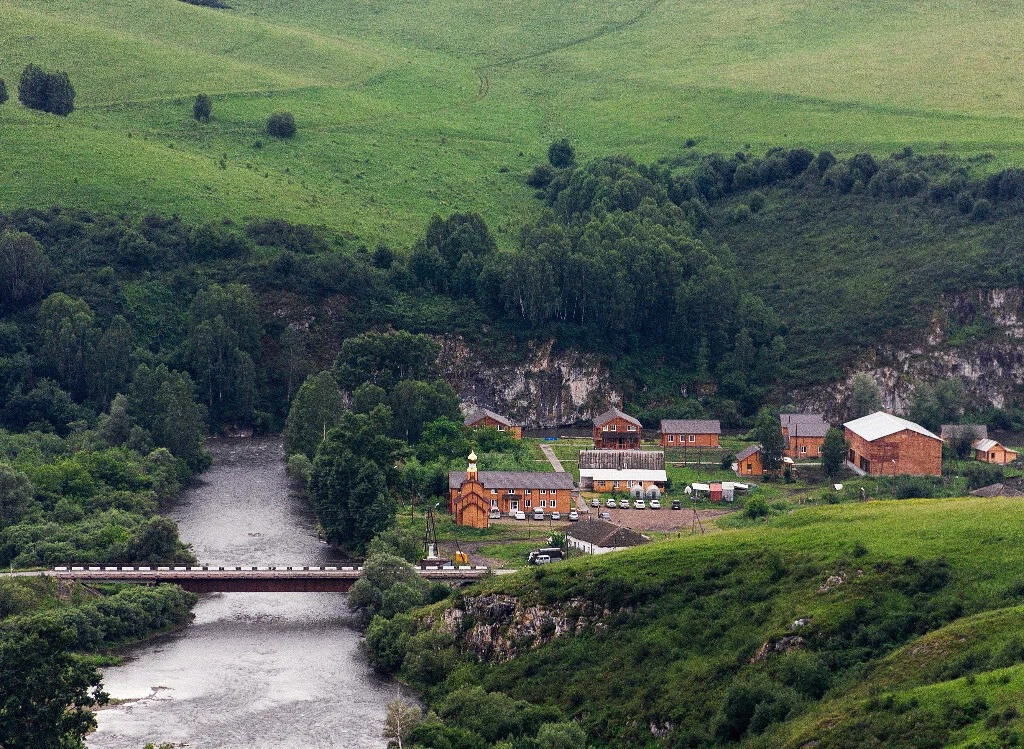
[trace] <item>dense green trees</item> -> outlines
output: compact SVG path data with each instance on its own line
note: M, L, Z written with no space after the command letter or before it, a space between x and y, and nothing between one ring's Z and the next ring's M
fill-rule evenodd
M209 96L204 93L199 93L195 99L193 107L193 118L200 122L208 122L212 114L212 102Z
M761 444L761 463L766 473L777 473L781 467L785 448L785 439L781 431L781 425L778 411L769 407L764 407L759 412L756 419L753 434L754 438Z
M963 417L965 400L962 383L955 378L931 383L921 383L913 391L907 417L930 430L937 432L943 423L959 423Z
M297 130L294 115L290 112L278 112L271 115L268 119L266 129L268 134L274 137L281 138L291 138L295 136Z
M548 160L552 167L561 169L575 165L575 152L567 138L563 138L552 143L548 150Z
M882 409L882 399L880 389L871 377L864 373L859 373L852 378L846 404L848 414L851 419L860 418Z
M400 380L429 380L437 377L437 359L440 353L440 346L424 335L414 335L404 330L384 333L370 332L348 338L343 341L335 365L334 371L339 384L345 389L353 390L368 382L387 390L391 390Z
M320 443L326 439L327 432L337 424L345 409L335 378L327 371L309 376L300 388L291 406L285 426L284 437L286 454L301 453L312 460Z
M23 70L19 80L19 99L24 106L34 109L67 117L74 109L75 91L66 72L49 72L33 64L29 64Z
M821 460L823 474L831 479L840 475L847 459L848 445L842 431L836 428L830 428L827 432L823 442Z
M28 234L17 232L0 232L0 308L6 311L13 311L24 305L34 303L41 298L48 284L50 273L50 263L38 242Z

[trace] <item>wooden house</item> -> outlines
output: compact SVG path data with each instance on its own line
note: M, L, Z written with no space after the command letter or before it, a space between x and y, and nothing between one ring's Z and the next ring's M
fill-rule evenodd
M572 498L574 483L572 474L559 472L477 471L475 454L471 454L467 472L456 471L449 473L449 508L457 524L487 528L492 511L496 511L502 515L510 515L520 511L530 514L539 509L546 514L557 512L567 514L572 508Z
M977 460L983 462L1004 465L1014 462L1018 458L1018 453L1001 445L998 441L991 439L982 439L975 442L972 446Z
M780 414L780 420L782 433L785 441L784 455L794 459L821 458L824 440L830 426L824 419L823 414L811 414Z
M643 427L639 420L614 407L593 420L593 440L595 449L638 450L641 446Z
M467 428L479 428L483 427L495 429L500 432L506 432L515 439L522 439L522 428L503 416L485 408L476 408L465 417L464 424Z
M718 447L721 428L719 420L685 420L667 419L660 422L660 444L664 447Z
M923 475L940 476L942 468L942 439L917 423L880 411L844 424L845 437L849 445L847 462L851 470L862 475Z
M762 476L764 472L761 455L761 445L758 444L749 446L736 455L736 462L734 466L735 472L740 476Z

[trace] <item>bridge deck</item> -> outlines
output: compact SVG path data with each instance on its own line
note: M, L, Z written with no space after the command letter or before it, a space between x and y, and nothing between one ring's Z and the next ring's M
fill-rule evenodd
M273 566L269 567L159 566L66 566L43 571L14 573L19 576L42 576L74 581L97 583L106 582L151 584L172 583L197 593L216 592L347 592L363 573L363 568L355 566L321 567ZM477 566L422 565L415 571L425 579L459 582L475 580L489 573L489 568Z

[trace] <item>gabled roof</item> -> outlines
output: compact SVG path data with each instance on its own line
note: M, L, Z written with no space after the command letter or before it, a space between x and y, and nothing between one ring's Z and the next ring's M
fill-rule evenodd
M972 446L974 450L987 452L994 447L999 446L997 441L990 439L982 439L975 442Z
M667 474L665 470L639 469L612 469L594 468L588 469L584 468L579 470L581 478L585 476L598 481L640 481L667 482Z
M660 431L667 434L721 434L720 420L676 419L661 420Z
M911 431L936 440L941 440L941 438L918 424L882 411L877 412L845 423L845 427L855 434L870 442L903 431Z
M940 435L943 440L954 438L960 434L965 434L977 440L988 439L987 426L983 424L943 424L940 429Z
M505 417L485 408L477 408L466 416L464 420L464 425L468 427L488 417L499 423L509 427L514 427L513 423Z
M754 454L760 452L761 448L761 444L757 444L749 446L736 455L736 460L741 461Z
M616 418L620 418L630 423L642 428L641 422L635 418L623 412L617 408L614 407L594 419L593 422L598 427L603 426Z
M614 548L640 545L649 542L648 538L631 529L598 519L599 520L589 520L577 523L566 533L568 537L581 542L588 543L604 548Z
M486 489L574 489L573 475L566 472L511 471L479 471L478 479ZM459 489L466 480L467 476L465 471L451 471L449 475L449 489Z
M809 437L824 437L827 433L829 426L822 414L797 414L780 414L780 422L782 427L788 429L790 436Z

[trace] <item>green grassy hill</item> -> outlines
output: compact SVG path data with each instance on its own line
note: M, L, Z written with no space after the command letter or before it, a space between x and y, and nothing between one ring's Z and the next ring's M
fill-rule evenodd
M707 150L790 145L885 152L910 144L923 151L947 148L966 154L992 151L1000 164L1019 162L1022 93L1016 78L1023 54L1016 45L1024 20L1004 3L812 2L693 0L626 0L617 3L551 2L363 2L359 0L231 0L232 9L205 9L174 0L0 0L5 20L0 74L11 88L27 61L72 72L79 108L67 121L28 112L12 101L0 110L0 144L6 164L0 179L0 209L58 203L134 212L177 212L190 217L243 219L266 214L325 225L368 241L408 242L433 212L480 210L503 239L515 235L523 215L535 209L521 178L556 136L569 135L587 157L622 151L644 161L677 153L691 137ZM294 110L301 130L293 143L272 142L259 132L269 112ZM191 100L201 90L214 96L214 121L201 127L189 119Z
M632 551L579 559L478 585L444 607L462 615L430 613L419 620L422 634L389 640L387 655L455 728L487 732L450 707L476 686L577 718L601 747L695 747L1014 746L1024 729L1017 707L1024 671L1022 544L1024 536L1017 499L973 499L859 503L798 510L756 527L652 544Z

